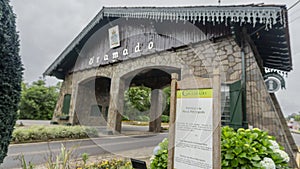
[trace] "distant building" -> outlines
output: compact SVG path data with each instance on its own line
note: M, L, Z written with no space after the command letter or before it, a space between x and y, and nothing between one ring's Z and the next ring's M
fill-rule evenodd
M213 68L217 67L222 70L223 81L222 86L222 124L237 128L251 126L260 128L275 136L286 149L291 157L298 150L287 126L275 94L268 92L264 81L264 75L269 72L273 72L279 75L285 75L292 70L292 63L286 6L277 5L242 5L238 6L208 6L174 7L105 7L96 16L71 43L43 74L49 76L54 76L64 81L61 90L54 115L53 120L64 123L101 126L106 125L114 132L121 132L121 117L124 107L124 92L131 86L146 86L153 90L151 95L150 122L149 130L158 132L160 128L160 117L163 105L161 89L171 83L170 73L178 73L181 79L190 76L209 77L212 73ZM269 81L268 89L278 89L277 81Z
M299 127L300 127L299 123L292 118L288 121L288 127L292 130L299 131Z

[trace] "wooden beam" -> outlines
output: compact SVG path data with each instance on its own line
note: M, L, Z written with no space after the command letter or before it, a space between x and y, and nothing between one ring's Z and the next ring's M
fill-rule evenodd
M173 164L174 156L175 136L175 129L176 111L176 92L177 88L178 74L174 73L171 74L172 82L171 80L171 85L170 106L170 112L169 129L169 134L168 139L169 137L168 154L168 169L173 169L174 167L174 162Z
M220 72L219 68L215 68L213 72L213 81L212 85L213 89L213 133L213 169L221 169L221 85Z

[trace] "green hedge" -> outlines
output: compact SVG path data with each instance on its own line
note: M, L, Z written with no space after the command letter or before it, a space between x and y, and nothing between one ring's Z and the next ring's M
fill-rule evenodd
M161 118L161 122L165 123L169 123L169 116L166 115L162 115Z
M17 114L18 104L20 99L21 83L23 71L21 60L19 53L19 40L15 24L15 19L16 17L9 3L9 0L1 0L0 3L0 164L2 163L4 158L7 154L8 148L11 138L12 132L14 128L15 122L17 118Z
M28 128L22 127L16 128L13 133L12 136L12 142L15 143L33 142L46 141L52 140L69 139L77 139L93 137L98 137L98 133L97 129L89 127L77 126L33 126Z

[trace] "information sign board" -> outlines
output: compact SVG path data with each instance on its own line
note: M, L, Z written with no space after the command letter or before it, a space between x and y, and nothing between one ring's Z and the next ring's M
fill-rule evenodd
M175 134L174 164L174 169L204 169L213 168L213 112L213 89L185 89L183 90L177 90L176 99L176 111Z

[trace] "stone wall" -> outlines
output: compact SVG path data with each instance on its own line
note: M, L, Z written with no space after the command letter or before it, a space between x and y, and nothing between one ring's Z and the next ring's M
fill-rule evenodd
M61 123L68 123L71 121L67 120L60 120L60 118L62 115L62 111L64 99L65 94L72 94L72 90L73 92L72 83L73 82L72 79L73 75L71 74L67 76L66 76L64 81L62 82L62 86L61 86L59 95L58 99L54 112L52 120L55 121L57 121ZM71 99L72 97L72 95L71 95Z
M76 118L77 121L73 123L82 124L80 125L99 126L105 126L106 124L107 117L105 113L106 112L109 105L109 91L105 91L105 90L110 83L105 82L105 81L100 79L98 83L97 80L91 80L87 82L84 84L80 84L77 96L77 103L75 111L75 115L77 119ZM93 108L93 113L92 111Z
M268 92L264 82L264 79L261 72L259 67L251 50L248 45L245 51L247 57L246 61L247 69L246 74L247 84L246 82L247 88L247 118L249 126L254 126L252 127L263 129L261 130L267 131L270 135L275 136L276 140L285 148L285 150L289 155L291 160L290 161L291 166L295 166L294 155L294 149L298 153L297 146L295 149L295 143L293 140L289 140L288 137L291 137L291 134L286 132L290 132L285 121L279 118L284 118L282 112L276 110L275 104L272 98ZM273 94L275 101L277 101L275 94L274 96Z

